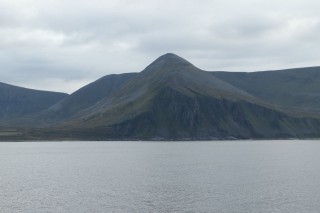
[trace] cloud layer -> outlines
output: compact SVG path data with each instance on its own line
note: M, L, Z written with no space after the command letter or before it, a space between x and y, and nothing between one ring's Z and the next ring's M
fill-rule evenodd
M110 0L106 1L96 0L87 1L81 0L13 0L0 0L0 81L38 89L72 92L87 83L99 77L112 73L137 72L141 70L157 57L168 52L173 52L185 58L201 68L207 70L221 70L244 71L263 70L320 65L320 17L319 12L320 2L316 0L268 0L174 0L170 1L156 0Z

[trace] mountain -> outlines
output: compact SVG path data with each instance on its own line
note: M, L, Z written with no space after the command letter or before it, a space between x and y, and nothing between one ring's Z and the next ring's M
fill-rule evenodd
M108 75L80 89L69 96L65 95L54 102L49 103L45 101L47 105L36 109L32 107L27 113L12 117L6 121L8 129L0 129L0 140L6 140L117 140L196 140L219 139L280 138L313 138L320 137L320 131L319 94L320 72L319 68L306 68L276 71L249 73L213 72L203 71L184 59L171 53L161 56L140 72L114 75ZM14 102L12 109L20 105L26 107L32 104ZM40 103L41 98L35 98ZM7 117L10 113L4 113Z
M254 72L244 73L246 72L212 72L213 75L251 94L276 106L297 111L304 111L309 113L313 112L316 113L320 113L320 67L309 67L307 68L300 68L274 71Z
M134 74L117 84L116 89L108 89L108 95L103 95L88 104L84 104L80 111L76 109L74 114L53 125L33 132L33 137L44 138L71 138L85 140L153 140L157 139L174 140L245 138L287 138L320 137L320 119L304 114L296 115L272 104L270 100L258 95L245 87L240 86L234 82L225 80L222 75L204 71L197 68L189 62L174 54L164 54L139 73ZM76 100L82 103L84 99L96 94L95 90L88 90L83 87L83 95L77 96ZM49 110L56 109L68 109L63 107L64 100ZM70 111L64 110L60 111L65 113L70 115ZM71 105L73 101L68 97Z
M63 93L43 91L28 89L7 84L3 83L0 83L0 122L5 122L11 119L15 119L30 114L43 110L51 106L69 95Z
M84 110L100 101L104 98L107 98L113 95L118 89L120 87L130 79L134 77L137 73L127 73L125 74L118 74L108 75L101 78L85 86L46 109L42 111L36 113L25 117L13 123L13 125L31 125L36 126L51 125L55 123L61 122L67 119L81 115L81 111Z

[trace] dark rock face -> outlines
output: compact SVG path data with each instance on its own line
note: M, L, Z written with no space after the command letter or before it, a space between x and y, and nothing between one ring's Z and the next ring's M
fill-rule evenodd
M114 126L116 135L115 133L114 137L127 138L138 138L150 139L154 138L175 139L215 139L236 138L240 139L255 138L278 138L297 137L318 136L320 122L314 118L314 120L293 118L283 113L270 109L246 102L235 102L200 96L192 97L185 96L171 89L165 88L160 93L153 101L152 106L149 111L134 118L121 123Z

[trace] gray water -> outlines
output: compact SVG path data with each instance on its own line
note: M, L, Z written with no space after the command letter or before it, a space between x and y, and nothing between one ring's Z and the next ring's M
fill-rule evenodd
M320 141L220 141L218 142L44 142L0 143L0 212L184 212L320 212Z

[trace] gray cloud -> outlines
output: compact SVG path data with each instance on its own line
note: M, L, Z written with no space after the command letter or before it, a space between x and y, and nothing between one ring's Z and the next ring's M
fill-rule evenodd
M320 65L320 51L318 47L320 43L320 16L318 12L320 6L320 2L315 0L293 0L289 2L284 0L174 0L170 1L152 0L113 0L107 1L93 0L89 1L79 0L48 0L44 1L30 0L12 1L0 0L0 81L33 88L51 90L71 92L99 77L112 73L137 72L141 70L160 55L169 52L175 52L204 70L218 70L249 71Z

